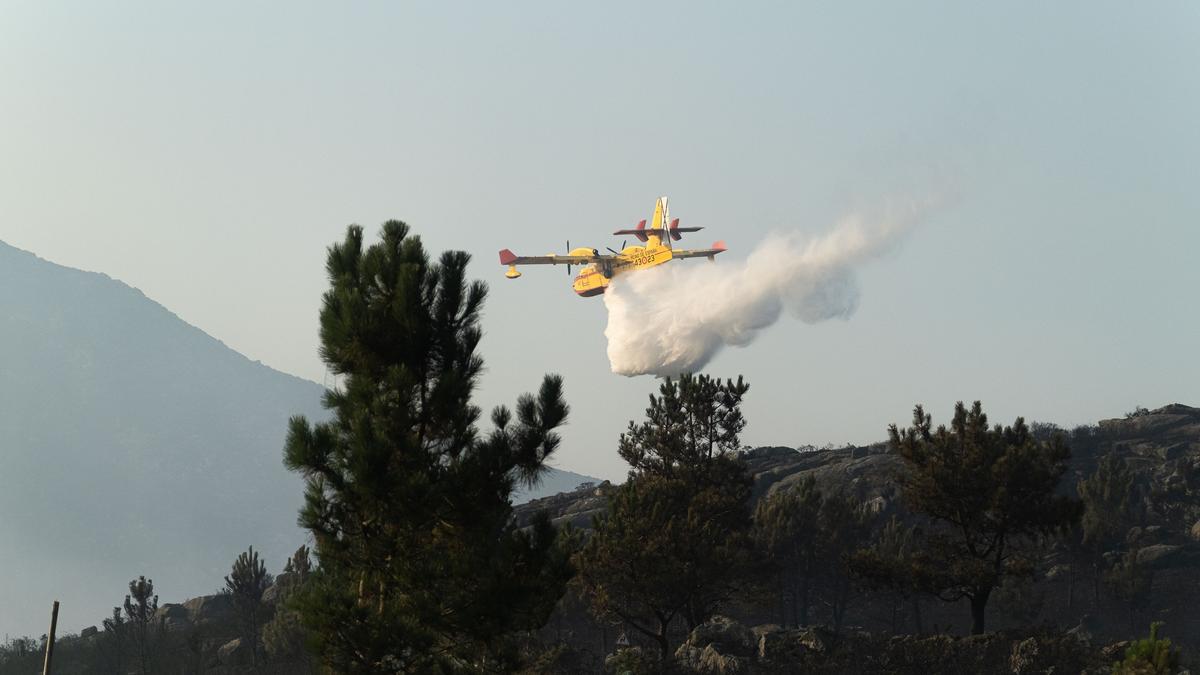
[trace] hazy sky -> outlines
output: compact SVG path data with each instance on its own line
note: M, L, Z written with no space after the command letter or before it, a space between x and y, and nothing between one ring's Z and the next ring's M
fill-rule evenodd
M656 380L612 375L605 354L603 301L575 297L562 268L531 269L519 281L504 280L497 249L540 254L572 245L617 246L609 232L649 217L656 195L670 195L674 216L707 228L693 245L724 238L736 259L773 231L820 235L846 214L909 198L942 202L890 255L863 269L861 305L853 318L811 326L786 318L750 347L722 352L707 372L748 378L748 444L873 442L921 401L943 420L956 400L981 399L995 421L1017 416L1073 424L1176 401L1200 405L1200 264L1200 6L1195 3L695 3L291 3L9 2L0 3L0 239L59 263L118 277L251 358L321 383L316 324L326 247L356 221L373 233L389 217L408 221L434 251L458 247L474 254L473 275L489 281L481 404L508 403L550 371L563 373L573 412L557 465L610 479L624 476L614 441L629 419L640 416Z

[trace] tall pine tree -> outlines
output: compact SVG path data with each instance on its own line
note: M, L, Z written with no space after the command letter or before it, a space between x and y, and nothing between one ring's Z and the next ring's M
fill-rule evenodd
M671 627L680 623L690 631L708 619L746 584L757 562L751 536L751 481L738 455L740 433L746 424L739 407L748 387L741 379L726 382L706 376L683 375L678 381L666 380L646 411L646 420L639 424L631 422L619 445L619 453L632 466L628 481L614 493L606 516L597 520L594 532L576 558L580 583L596 615L621 621L658 645L661 662L666 663L672 650Z
M267 655L277 662L289 662L295 672L313 672L311 659L305 648L306 637L299 613L293 606L293 598L307 583L312 573L310 550L307 545L301 545L286 563L283 572L276 579L276 605L274 614L269 622L264 626L262 634L263 642Z
M226 576L223 592L229 596L239 617L241 637L250 650L252 666L257 667L260 653L260 625L265 613L262 600L264 593L271 583L272 577L267 572L265 566L251 546L246 552L241 553L232 565L231 574Z
M154 593L153 581L143 576L129 582L129 593L124 599L125 627L131 635L138 667L138 672L142 675L147 675L153 671L155 650L161 631L161 622L156 617L158 606L158 595Z
M1114 552L1126 550L1126 533L1139 522L1138 493L1134 473L1125 460L1115 453L1110 452L1101 459L1093 473L1078 482L1077 489L1083 504L1083 509L1079 532L1074 533L1078 538L1076 556L1090 568L1094 605L1100 606L1100 589ZM1127 577L1136 567L1127 564L1117 578ZM1125 588L1137 589L1138 584L1123 584Z
M776 492L758 502L754 516L754 535L757 543L774 565L778 590L782 606L783 625L805 626L809 624L809 610L813 598L821 555L820 518L823 496L816 486L815 478L809 475L795 489Z
M340 382L324 399L333 420L315 425L300 417L290 421L284 463L305 477L307 494L299 522L313 533L318 568L298 599L304 623L314 637L321 660L339 672L500 672L513 668L512 632L541 626L561 594L570 568L552 527L544 517L526 530L517 529L511 519L511 500L516 481L535 481L560 442L554 431L568 416L559 376L546 376L537 396L521 395L514 414L502 406L492 412L493 430L482 435L476 425L480 412L470 401L483 363L476 350L482 334L478 322L487 287L466 280L467 253L446 252L434 263L404 222L385 222L378 243L364 248L362 228L350 226L343 242L329 248L326 270L332 287L325 293L320 318L321 357Z
M1036 440L1021 417L1010 427L990 426L978 400L969 410L959 402L950 425L933 428L930 416L918 405L914 410L912 428L889 427L891 449L903 459L906 468L900 479L903 495L910 508L932 520L932 527L901 582L922 588L947 601L969 600L972 620L972 635L984 632L986 607L991 596L1006 578L1032 575L1033 570L1029 547L1041 537L1062 532L1078 521L1082 508L1080 502L1057 491L1071 453L1059 435L1048 441Z

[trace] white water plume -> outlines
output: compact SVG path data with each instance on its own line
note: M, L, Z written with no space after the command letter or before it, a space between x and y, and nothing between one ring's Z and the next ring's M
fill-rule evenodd
M848 319L857 309L860 292L855 269L890 250L924 208L912 208L869 223L860 215L850 215L821 237L806 239L794 233L770 235L742 262L677 261L651 269L625 274L615 278L604 296L609 315L605 332L612 372L628 376L647 374L670 376L701 369L725 346L743 347L753 342L760 332L777 321L785 309L797 319L810 324L834 318Z

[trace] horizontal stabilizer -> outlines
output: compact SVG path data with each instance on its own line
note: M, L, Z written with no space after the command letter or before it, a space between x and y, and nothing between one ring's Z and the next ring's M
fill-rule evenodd
M644 232L647 221L643 219L639 222L634 230L626 230L621 232L625 234L632 234L640 241L644 243L648 241L648 238Z
M500 262L503 265L511 265L516 261L517 257L510 249L504 249L499 252Z
M664 233L683 233L701 231L704 227L679 227L670 229L656 228L630 229L616 230L613 235L649 235L651 234L660 235Z

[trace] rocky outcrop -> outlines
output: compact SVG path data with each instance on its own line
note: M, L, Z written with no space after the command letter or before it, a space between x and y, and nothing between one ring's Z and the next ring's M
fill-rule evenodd
M756 651L756 640L753 632L735 621L726 617L716 616L695 629L675 653L675 659L684 668L692 672L720 675L748 672Z
M1096 428L1100 442L1093 448L1078 448L1093 451L1090 457L1082 453L1073 458L1073 464L1079 464L1081 469L1090 469L1089 463L1094 463L1103 454L1114 451L1141 472L1149 474L1152 482L1165 484L1182 478L1181 463L1194 464L1200 457L1200 409L1180 404L1171 404L1152 411L1140 409L1126 417L1099 421Z
M899 458L888 453L882 443L872 446L819 449L801 451L780 447L758 448L742 454L754 483L755 499L777 492L793 489L811 475L825 491L851 494L869 502L874 511L886 510L897 498L894 476L899 467ZM569 524L577 529L589 529L595 517L604 514L614 486L606 481L596 486L585 486L573 491L536 500L517 506L513 512L519 526L528 526L537 512L545 511L555 525Z
M217 659L219 664L226 667L243 666L252 663L252 656L250 648L240 637L227 642L217 649Z
M838 448L792 450L787 448L760 448L746 452L743 456L754 479L756 496L763 497L774 493L793 489L810 476L814 478L824 491L851 495L867 500L882 498L885 503L895 498L896 489L893 477L900 467L899 458L889 453L883 443L869 446L850 446Z
M837 637L820 628L786 629L771 625L747 628L726 617L715 617L693 631L675 654L676 666L685 673L764 675L768 673L905 673L915 675L934 673L965 673L1019 675L1038 673L1061 673L1105 672L1111 661L1103 649L1094 647L1072 635L994 633L960 638L943 635L879 637L864 633L850 633Z
M567 524L580 529L590 529L594 518L604 513L607 508L608 498L614 487L610 482L605 481L597 485L586 484L573 491L539 499L515 507L514 516L519 526L524 527L529 525L538 512L545 511L557 527Z
M261 599L264 604L275 606L279 601L286 588L295 581L295 573L282 572L274 578L273 583L264 592Z
M191 623L200 626L232 626L236 619L235 611L229 595L217 594L193 598L185 601L182 606L186 609L188 618Z
M160 622L164 629L172 631L176 630L180 630L191 624L191 618L188 609L182 604L168 603L159 607L155 614L155 620Z
M1131 600L1115 585L1121 582L1074 558L1066 544L1049 547L1035 564L1039 570L1029 586L1012 588L989 604L988 627L1003 628L1030 625L1056 626L1064 632L1078 626L1086 613L1094 619L1074 634L1106 642L1130 636L1152 620L1166 621L1173 638L1186 649L1200 649L1192 636L1200 635L1200 590L1196 582L1200 560L1200 408L1176 404L1070 429L1032 423L1032 433L1041 438L1064 433L1072 454L1060 488L1071 492L1080 480L1095 471L1101 459L1112 453L1126 461L1134 475L1136 525L1104 555L1110 565L1132 561L1138 565L1127 582L1140 596ZM796 488L811 476L823 492L849 494L863 500L873 512L919 520L905 513L897 478L902 470L902 460L882 443L860 447L816 448L759 447L741 454L752 478L756 500ZM515 509L519 523L528 524L538 509L545 509L553 521L587 529L595 516L603 514L613 486L604 484L532 502ZM891 630L923 630L962 631L965 611L961 605L927 602L896 625L893 617ZM822 645L819 632L793 633L759 627L758 645L769 653L784 650L792 661L807 648L802 640ZM743 650L728 653L707 644L689 643L679 656L695 668L732 669L744 658ZM849 619L878 631L889 630L889 623L878 620L893 611L890 605L868 606L878 597L881 603L891 602L883 594L865 593ZM1023 668L1055 650L1040 638L1013 651L1012 643L988 652L987 657L1010 661ZM910 638L886 652L893 661L911 653L917 662L944 647L931 638ZM778 621L779 613L765 610L747 614L748 621ZM958 654L975 642L955 643Z
M1083 426L1068 432L1072 453L1068 483L1093 472L1100 458L1111 452L1125 458L1137 474L1143 498L1189 487L1188 481L1200 482L1200 409L1175 403L1152 411L1141 411L1124 418L1104 420L1094 427ZM902 461L883 444L818 449L814 448L758 447L741 453L754 482L754 498L762 498L778 492L791 490L811 476L824 492L848 494L866 501L875 512L887 511L899 502L899 489L895 479L902 469ZM606 481L598 486L585 486L578 490L540 499L516 507L515 516L520 526L528 525L536 512L544 509L556 524L569 523L578 528L589 528L594 517L603 513L613 486ZM1181 544L1180 537L1200 541L1200 520L1190 519L1180 527L1169 529L1161 522L1151 522L1130 532L1130 546L1136 548ZM1052 425L1035 425L1035 432L1048 434L1060 430ZM1162 556L1163 551L1158 549L1148 555ZM1153 503L1145 506L1153 517Z

